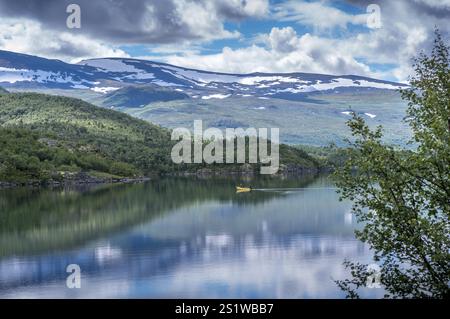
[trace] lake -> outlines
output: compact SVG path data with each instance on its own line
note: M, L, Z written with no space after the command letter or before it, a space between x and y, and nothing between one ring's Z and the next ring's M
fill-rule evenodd
M349 201L340 202L333 183L326 177L303 177L292 179L269 178L250 180L240 180L229 178L202 179L172 178L137 184L50 189L32 189L28 188L0 190L0 298L345 298L333 280L345 278L349 275L342 264L345 259L370 263L372 255L367 246L355 239L353 231L357 226ZM68 264L78 264L81 270L81 289L69 289L66 285ZM256 190L249 193L235 193L235 184L251 184ZM365 288L361 297L382 297L382 290Z

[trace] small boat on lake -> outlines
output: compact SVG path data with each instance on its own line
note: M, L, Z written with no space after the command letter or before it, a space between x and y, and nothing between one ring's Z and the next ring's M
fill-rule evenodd
M252 189L249 187L242 187L236 186L236 192L239 193L247 192L251 192Z

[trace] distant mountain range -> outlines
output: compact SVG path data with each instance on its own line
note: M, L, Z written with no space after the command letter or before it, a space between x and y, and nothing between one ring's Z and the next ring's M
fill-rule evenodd
M330 75L303 73L270 73L232 74L218 73L184 68L162 63L126 58L107 58L86 60L76 64L70 64L59 61L5 51L0 51L0 86L7 87L32 87L68 89L87 89L102 93L110 92L131 85L153 85L168 88L175 92L185 92L190 98L211 99L223 99L234 95L243 97L254 96L264 98L282 98L295 99L295 95L321 91L345 90L351 91L377 89L388 90L394 90L403 86L402 84L351 75L342 75L338 76Z
M76 64L0 50L0 86L12 91L31 91L77 97L100 106L118 109L132 115L170 128L182 126L190 127L195 119L203 119L205 126L226 127L280 127L282 142L297 144L325 145L331 142L342 144L349 132L344 122L355 112L366 118L370 124L383 124L388 131L387 139L391 142L404 144L409 132L401 122L406 107L396 90L406 86L402 84L353 75L329 75L305 73L273 73L227 74L190 69L157 62L127 58L106 58L86 60Z

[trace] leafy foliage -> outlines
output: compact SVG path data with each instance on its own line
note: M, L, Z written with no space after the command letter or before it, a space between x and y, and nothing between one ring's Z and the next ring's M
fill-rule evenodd
M63 146L63 142L47 138L42 138L38 133L26 129L16 128L0 128L0 181L6 181L23 183L29 181L34 181L59 180L64 177L58 172L72 173L76 173L80 171L98 171L110 173L109 177L132 176L136 175L138 171L133 166L126 163L118 162L113 161L98 154L81 152L76 150L70 150Z
M295 146L299 149L302 150L311 157L314 158L321 167L336 169L342 167L347 160L352 149L339 148L335 144L331 143L330 145L321 147L320 146L300 145Z
M32 144L39 138L48 147L41 152L51 154L50 149L55 148L60 151L58 157L46 159L51 162L53 167L41 167L42 171L57 169L63 164L81 170L90 169L122 176L133 176L139 174L152 174L167 170L170 162L170 131L120 113L96 107L80 100L62 97L28 93L0 95L0 126L9 129L9 134L2 139L14 136L13 131L19 129L25 139L29 139ZM20 157L24 148L18 147L11 152ZM2 149L2 154L6 153L9 149ZM27 130L29 134L22 133Z
M407 121L412 128L414 135L413 143L417 146L414 150L399 150L381 143L382 129L370 130L362 118L356 116L348 122L355 140L352 144L354 149L345 166L336 172L337 181L342 197L354 200L353 212L365 226L362 231L357 232L357 237L370 245L375 254L375 260L381 267L381 283L386 291L386 297L425 298L450 298L450 292L450 133L450 69L449 50L437 31L435 46L430 56L422 54L415 60L415 75L410 81L411 87L402 91L402 96L409 104ZM349 297L358 297L358 289L365 286L367 279L371 272L368 266L347 261L346 266L351 269L352 279L337 281L338 285L347 292Z
M170 140L170 131L166 129L115 111L94 106L78 99L32 93L12 93L8 94L0 94L0 142L2 146L0 150L0 181L23 181L31 180L42 181L61 178L63 172L84 172L105 173L113 177L124 177L145 176L169 173L184 170L193 170L206 166L206 164L176 165L171 161L171 149L175 142ZM282 163L315 167L315 161L305 153L287 146L281 146L281 157ZM210 168L218 168L222 165L215 165Z

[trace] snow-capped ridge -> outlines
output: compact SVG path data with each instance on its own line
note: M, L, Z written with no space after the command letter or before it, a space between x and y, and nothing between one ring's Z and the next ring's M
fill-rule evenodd
M343 88L347 90L395 90L405 85L397 83L350 75L337 76L333 75L302 73L270 73L234 74L220 73L191 69L157 62L127 58L100 58L81 61L77 64L73 64L5 51L0 51L0 86L11 87L18 85L36 85L48 88L79 89L87 89L100 94L131 85L155 85L176 90L184 89L191 97L202 97L202 99L231 97L229 96L246 97L282 98L322 91L331 91Z

